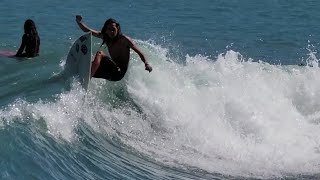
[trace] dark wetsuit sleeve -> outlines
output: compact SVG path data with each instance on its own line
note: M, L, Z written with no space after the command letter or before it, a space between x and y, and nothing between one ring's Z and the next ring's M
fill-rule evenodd
M37 45L36 54L39 54L40 44L40 37L37 36Z
M34 57L38 55L39 51L39 45L40 45L39 41L40 39L38 35L32 35L28 36L28 39L26 43L26 49L25 47L26 56L29 57Z
M26 45L26 40L27 38L25 34L24 34L22 38L21 46L20 47L17 53L16 52L16 56L19 56L17 57L22 56L22 54Z

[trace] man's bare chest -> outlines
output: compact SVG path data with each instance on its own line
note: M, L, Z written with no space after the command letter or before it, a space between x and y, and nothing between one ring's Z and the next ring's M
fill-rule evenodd
M121 43L120 42L118 43L113 44L109 47L108 47L110 54L113 58L119 57L120 55L120 57L128 53L130 50L127 44Z

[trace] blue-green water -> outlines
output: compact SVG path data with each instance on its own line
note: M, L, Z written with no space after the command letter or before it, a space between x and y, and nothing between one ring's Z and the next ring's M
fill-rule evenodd
M21 41L24 20L31 17L36 23L41 40L40 56L32 59L22 60L0 56L0 179L275 179L318 179L320 170L320 126L320 71L318 64L320 5L319 1L287 1L271 0L262 2L250 1L181 1L129 1L74 1L16 1L1 0L0 5L0 50L17 50ZM129 71L123 81L114 83L98 79L91 80L87 94L82 90L77 81L66 80L61 76L69 49L76 38L83 34L75 23L75 14L81 14L86 24L95 29L100 29L107 18L112 17L120 22L123 33L133 38L153 66L153 72L148 73L136 54L132 53ZM93 39L95 49L99 47L100 40ZM301 62L309 66L298 66Z

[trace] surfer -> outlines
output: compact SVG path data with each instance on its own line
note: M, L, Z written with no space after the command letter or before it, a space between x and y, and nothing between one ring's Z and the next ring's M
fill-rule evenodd
M27 19L24 24L24 33L22 37L22 42L16 54L16 57L34 57L39 55L40 38L39 38L35 23L34 22L33 20L29 19Z
M112 81L117 81L121 80L124 76L128 68L130 57L130 48L134 50L139 56L145 65L145 70L151 72L152 68L139 48L133 42L130 37L123 35L121 31L120 24L115 20L111 18L105 21L104 25L100 31L95 30L90 28L83 23L80 15L76 15L76 21L79 27L85 32L91 32L93 36L103 39L101 46L105 44L108 48L111 57L107 56L103 51L98 51L95 56L94 60L92 63L91 73L91 77L99 78L103 78Z

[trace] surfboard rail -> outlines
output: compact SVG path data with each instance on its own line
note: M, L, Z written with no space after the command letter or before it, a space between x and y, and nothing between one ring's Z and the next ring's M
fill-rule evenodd
M69 78L74 77L78 79L82 87L86 90L88 89L91 73L91 69L92 47L92 36L91 32L85 34L81 36L74 42L69 51L66 61L65 68L65 72L66 78Z

